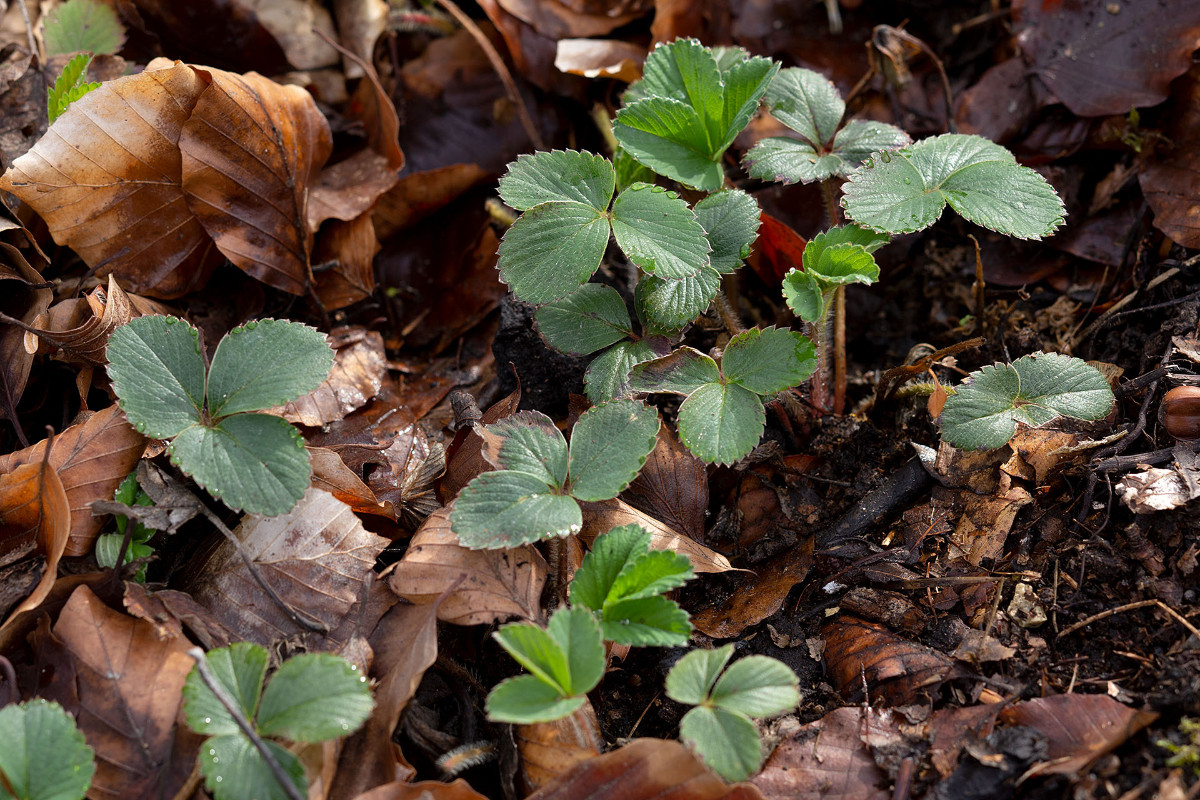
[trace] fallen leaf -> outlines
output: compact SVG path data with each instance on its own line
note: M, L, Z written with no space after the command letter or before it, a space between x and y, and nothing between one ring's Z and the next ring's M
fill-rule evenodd
M357 796L352 800L486 800L485 796L475 792L465 780L458 779L448 784L436 781L423 781L412 783L397 781L374 788Z
M379 197L372 213L376 233L380 240L386 240L399 231L412 226L444 207L487 178L489 173L475 163L458 163L407 175L393 188Z
M678 741L653 739L636 739L618 749L579 763L572 770L530 796L526 800L662 800L762 800L762 794L749 783L728 784L710 771Z
M554 41L571 38L585 38L605 35L643 15L649 10L649 4L644 2L637 4L605 8L603 13L586 13L569 3L558 0L497 0L498 4L513 16L530 25L540 34Z
M702 537L705 531L705 520L709 503L709 491L706 465L682 445L669 427L664 425L660 427L655 447L647 459L642 469L621 496L626 502L695 539Z
M329 38L336 38L336 33L330 13L314 0L238 0L241 5L256 16L258 20L272 35L282 48L290 64L297 70L311 70L335 64L338 60L338 52L328 41L317 34L318 29Z
M107 364L106 349L109 337L113 330L140 315L118 283L115 275L110 273L108 277L107 291L99 287L85 297L80 306L89 312L78 326L66 329L52 327L45 329L52 336L56 348L61 348L64 360L99 366Z
M822 635L825 641L824 659L829 677L836 691L850 703L861 695L865 684L873 699L882 698L890 707L917 701L921 690L938 684L947 679L964 673L949 657L929 647L898 637L882 626L844 615L822 627Z
M1154 212L1154 226L1183 246L1193 248L1200 247L1200 223L1194 210L1200 202L1200 136L1200 68L1194 68L1185 79L1178 82L1173 100L1175 114L1166 131L1174 146L1164 154L1149 160L1139 174L1139 182L1147 203Z
M461 546L450 526L448 507L431 513L414 534L402 559L393 567L388 579L389 586L400 596L414 603L427 603L446 594L437 612L440 620L460 625L490 624L514 618L537 621L541 618L540 599L546 580L547 564L538 551L531 546L502 550L471 550Z
M375 288L374 269L374 258L380 247L369 212L349 222L334 221L327 224L321 231L317 240L314 260L319 264L333 263L332 269L315 274L315 293L322 306L327 310L339 309L365 299L373 293Z
M46 459L40 462L26 463L7 473L0 474L0 564L6 565L31 552L35 544L38 552L46 558L41 578L30 594L12 611L12 616L37 608L49 593L57 577L58 565L67 544L71 521L68 499L59 477Z
M1037 763L1028 773L1032 775L1073 775L1084 770L1099 757L1113 750L1156 719L1160 714L1130 708L1105 695L1064 694L1037 698L1000 710L1000 719L1008 724L1030 726L1046 736L1049 749L1047 760Z
M583 528L580 537L589 543L598 535L619 526L631 524L639 525L651 534L650 548L676 552L688 557L696 573L726 572L734 569L727 558L619 499L615 498L607 501L581 503L583 514Z
M377 332L356 328L340 328L328 334L334 349L334 362L329 375L316 389L282 407L282 417L288 421L311 427L320 427L344 418L351 412L363 406L381 391L387 364L382 335Z
M151 624L110 609L84 585L75 590L53 626L53 639L42 646L58 645L74 667L74 680L67 686L64 674L51 676L42 696L57 700L76 716L78 726L96 752L97 769L88 796L94 799L171 798L188 785L202 738L180 723L183 684L194 663L185 653L192 645L184 638L158 638Z
M387 157L371 149L363 149L350 157L322 169L309 194L306 210L309 228L314 231L326 220L350 221L370 212L377 199L393 187L398 181L396 170L389 167Z
M781 608L791 589L807 576L812 566L814 539L810 536L805 542L790 549L772 559L766 567L755 574L736 577L731 591L719 602L694 611L691 619L696 628L706 635L719 639L737 636L748 627L769 618Z
M950 538L949 555L953 558L963 558L973 566L979 566L985 561L993 561L1003 555L1005 542L1018 512L1032 501L1032 497L1025 489L1014 485L1004 492L989 496L965 492L965 507Z
M361 78L365 71L359 63L371 60L377 38L387 29L388 5L386 0L334 0L333 7L341 42L357 59L346 59L345 72L347 79Z
M885 800L892 795L885 787L889 777L876 763L863 735L873 728L876 734L892 732L881 730L889 724L883 714L873 709L857 707L845 707L834 710L820 719L803 726L785 720L782 731L784 739L766 760L761 771L749 781L769 800Z
M184 627L209 650L230 645L238 639L206 609L200 605L189 595L175 590L163 589L152 592L139 583L128 581L124 584L123 603L127 611L133 616L151 623L158 638L182 637Z
M474 478L489 468L483 456L483 439L475 430L474 426L463 426L458 431L447 455L448 459L447 468L441 487L442 496L448 504ZM510 394L495 403L478 417L475 424L482 425L493 424L517 412L521 397L521 387L518 379L517 388ZM456 396L451 395L452 402Z
M586 701L581 707L569 716L550 722L515 726L514 736L520 757L518 772L526 792L534 792L571 771L576 765L598 756L605 747L594 707Z
M5 242L0 242L0 307L0 311L31 326L47 310L53 298L53 290L49 288L34 289L30 287L43 283L43 278L16 247ZM0 418L14 419L16 407L24 392L33 363L33 357L24 344L26 333L14 325L4 325L0 330L0 398Z
M781 282L787 273L801 264L806 241L787 223L764 211L760 213L761 226L755 248L748 261L749 265L764 282L772 286Z
M646 56L645 48L625 41L581 38L564 38L558 40L554 66L561 71L589 78L609 78L629 83L638 80L642 74L641 68Z
M359 479L358 474L349 468L335 451L320 447L308 447L313 473L312 486L329 493L349 506L357 513L369 513L396 519L396 511L392 503L380 501L369 487Z

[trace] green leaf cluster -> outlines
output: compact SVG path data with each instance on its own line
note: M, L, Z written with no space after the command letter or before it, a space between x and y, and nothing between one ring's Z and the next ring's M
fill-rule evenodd
M637 525L625 525L598 536L573 579L570 589L571 608L557 610L545 629L527 622L506 625L493 635L503 648L530 673L502 681L487 697L487 710L490 720L524 724L549 721L569 715L584 704L586 693L597 685L606 668L604 641L637 646L680 646L687 643L692 628L686 612L662 594L694 577L689 559L671 551L649 551L650 534Z
M23 703L11 704L0 709L0 800L81 800L89 788L96 769L93 750L77 727L73 718L56 703L36 699Z
M695 650L682 657L671 670L666 679L666 693L673 700L696 707L687 712L680 723L680 738L692 746L704 761L718 774L730 781L744 780L758 771L762 761L762 746L753 719L771 716L793 709L799 702L798 681L794 672L782 662L766 656L752 655L739 660L725 670L734 649L731 644L712 650Z
M464 546L474 549L509 548L551 537L576 533L582 528L582 514L577 501L599 501L613 498L633 480L654 447L660 424L657 411L638 401L623 398L598 405L583 413L575 424L570 445L548 416L535 411L520 412L476 431L484 438L483 456L496 470L477 475L457 496L451 514L451 527Z
M570 600L573 606L589 609L599 618L603 639L621 644L639 646L681 646L687 644L692 628L687 613L663 593L682 585L694 576L690 561L686 556L669 551L649 550L651 535L636 524L613 529L595 540L593 548L584 559L570 586Z
M678 414L679 437L695 455L709 463L731 464L748 454L757 445L765 426L765 410L762 398L795 386L810 376L817 364L815 348L809 339L793 331L771 327L764 329L750 329L731 338L718 364L714 359L690 347L682 347L668 356L639 364L633 369L631 384L634 391L685 395Z
M52 124L67 108L70 104L100 86L100 82L90 82L86 81L87 69L93 57L88 53L80 53L69 60L53 86L48 91L48 112L49 120Z
M81 52L96 54L116 54L124 44L126 32L115 11L112 7L98 0L66 0L45 20L43 34L48 56Z
M849 175L842 202L848 216L859 224L880 232L901 233L921 230L935 223L947 204L969 221L993 231L1023 239L1039 239L1052 234L1065 218L1063 201L1040 174L1017 163L1011 151L978 135L946 134L932 137L900 150L875 154Z
M130 521L125 515L114 515L117 529L117 533L103 534L97 538L95 553L98 565L103 568L115 568ZM147 558L153 554L153 548L147 544L155 533L155 529L147 527L143 523L135 521L122 566L140 558ZM127 506L152 506L153 501L140 486L135 472L128 475L118 487L114 494L114 500ZM143 565L135 575L135 581L145 582L145 566Z
M799 135L799 139L788 137L772 137L761 140L744 155L743 163L752 177L786 183L821 181L835 176L844 177L874 152L899 148L911 143L911 138L901 129L885 123L854 119L841 126L845 103L836 87L819 73L804 68L791 68L780 71L766 92L766 102L771 115Z
M722 155L749 121L779 68L778 63L762 57L749 57L740 49L710 50L694 39L682 39L656 47L645 60L643 78L631 85L624 98L625 106L617 113L613 133L620 146L641 163L686 186L705 191L715 191L723 185Z
M109 378L129 421L146 436L172 440L167 448L173 462L230 508L268 515L286 514L300 499L309 483L310 467L302 436L281 417L255 412L283 404L316 388L329 374L334 356L322 333L299 323L269 319L248 323L231 331L217 346L210 369L206 371L197 329L176 317L146 316L135 319L113 331L107 349Z
M210 651L205 658L215 678L261 737L272 737L298 742L318 742L345 737L360 727L370 715L373 703L366 679L355 666L339 657L324 653L299 655L283 663L263 689L268 663L268 652L259 645L243 642ZM264 759L221 702L204 683L195 667L187 678L183 691L187 724L198 733L212 737L202 745L198 762L208 790L219 800L242 800L247 797L287 800L287 795L274 777ZM308 790L303 764L294 754L274 741L264 742L303 795Z
M1060 416L1091 420L1103 418L1111 411L1115 397L1108 382L1096 368L1077 358L1055 353L1036 353L1019 358L1011 364L996 363L973 373L947 399L939 421L943 438L957 447L968 449L994 449L1004 446L1016 432L1017 423L1035 427L1047 424Z
M806 322L824 324L836 287L854 283L872 284L878 280L879 270L872 253L888 241L888 237L855 225L834 228L816 235L806 244L802 257L802 270L793 269L785 276L782 289L785 300L794 313Z

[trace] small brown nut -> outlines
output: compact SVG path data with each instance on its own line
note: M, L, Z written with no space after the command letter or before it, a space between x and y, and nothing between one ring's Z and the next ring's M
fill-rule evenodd
M1200 387L1192 386L1179 386L1167 392L1162 402L1161 418L1166 431L1176 439L1188 441L1200 439Z

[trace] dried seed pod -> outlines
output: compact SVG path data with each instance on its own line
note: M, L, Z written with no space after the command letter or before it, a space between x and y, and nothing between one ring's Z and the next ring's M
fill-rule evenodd
M1188 441L1200 439L1200 386L1179 386L1167 392L1162 402L1161 419L1164 427L1175 439Z

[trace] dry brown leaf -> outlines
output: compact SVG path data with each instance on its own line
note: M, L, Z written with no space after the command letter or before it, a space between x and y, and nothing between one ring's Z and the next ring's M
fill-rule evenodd
M396 512L393 503L379 501L372 490L360 480L357 474L347 466L339 454L330 449L319 447L309 447L308 451L313 472L312 487L328 492L348 505L357 513L370 513L395 519Z
M36 545L37 551L46 558L41 578L33 590L12 612L11 618L38 607L50 592L57 577L57 567L67 544L71 521L68 498L58 475L51 466L47 458L39 462L23 464L11 472L0 475L0 564L8 564L27 554Z
M448 504L474 477L489 469L482 453L483 440L475 431L474 426L463 426L457 433L447 455L448 460L446 474L442 482L442 496ZM517 388L509 395L495 403L479 416L476 424L483 425L493 424L517 412L521 397L521 389L518 378Z
M646 49L628 41L577 38L558 40L554 66L561 71L589 78L610 78L626 82L633 82L641 77L641 68L646 56Z
M636 739L616 750L582 762L569 772L531 796L527 800L693 800L763 800L763 795L749 783L729 785L710 771L678 741L651 739Z
M1000 713L1001 720L1009 724L1033 727L1046 736L1048 744L1047 760L1037 764L1029 771L1029 775L1073 775L1085 769L1098 758L1121 745L1134 734L1158 718L1158 713L1132 709L1105 695L1066 694L1037 698L1005 708Z
M74 102L27 154L16 160L0 180L0 187L12 192L38 212L59 244L71 247L98 275L117 274L128 289L161 297L177 297L202 284L222 258L185 200L181 177L180 134L201 94L209 87L205 79L189 66L179 64L108 82Z
M1200 221L1193 210L1200 201L1200 130L1200 68L1193 68L1186 77L1178 82L1173 99L1177 110L1167 131L1174 145L1165 155L1149 160L1139 175L1139 182L1147 203L1154 211L1154 226L1182 245L1191 248L1200 247Z
M664 425L660 427L655 447L641 470L621 496L623 500L697 540L704 535L706 513L710 502L706 465L684 447L669 427Z
M412 226L439 210L488 177L488 172L475 163L458 163L405 176L397 185L379 198L372 213L377 235L380 240L385 240L399 231Z
M651 534L651 549L670 550L688 557L696 573L712 573L725 572L734 569L726 557L708 548L653 517L616 498L606 501L581 503L583 514L583 526L581 537L589 543L598 535L619 526L631 524L638 524Z
M570 716L550 722L516 726L514 734L520 759L518 773L526 792L534 792L567 773L576 765L600 755L605 746L594 707L586 700L583 705Z
M340 761L338 776L330 800L348 800L369 789L411 777L413 772L404 761L392 737L405 708L415 693L423 675L437 658L437 631L438 601L426 605L396 605L381 618L371 638L375 656L369 674L377 683L374 693L375 703L371 716L363 727L346 741Z
M329 334L335 353L333 366L327 379L311 392L283 406L281 416L288 421L311 427L320 427L344 418L351 412L363 406L380 392L387 364L382 335L357 327L337 329Z
M901 705L916 701L921 690L963 672L949 657L933 649L899 637L880 625L843 614L821 628L825 642L824 659L832 685L848 701L861 695L865 681L872 698L882 697L889 705Z
M30 287L43 283L42 277L17 248L5 242L0 242L0 304L0 311L31 326L47 310L53 298L53 290L49 288L35 289ZM25 389L34 359L25 345L25 332L16 326L7 324L0 328L0 419L14 417L16 406Z
M383 785L359 795L352 800L486 800L485 796L478 793L462 778L447 784L436 781L422 781L414 783L398 781Z
M792 587L806 578L812 566L814 543L813 537L809 537L806 541L777 556L763 569L756 574L745 576L745 580L735 579L735 588L718 603L692 613L692 622L699 631L714 638L730 638L738 635L746 628L772 616L781 608Z
M339 60L337 51L326 40L336 36L331 15L322 5L313 0L238 0L241 5L256 16L258 20L271 34L282 48L290 64L298 70L310 70L333 65ZM318 30L326 34L326 38L319 37Z
M818 720L803 726L786 720L780 732L785 738L767 759L760 773L749 781L769 800L885 800L892 795L886 788L888 776L875 762L863 735L886 733L881 728L888 724L882 714L872 709L866 711L868 718L864 720L864 710L859 707L845 707L834 710Z
M992 496L981 496L965 491L966 506L950 539L949 551L952 557L961 557L973 566L978 566L985 560L995 560L1002 555L1006 539L1019 510L1033 501L1031 495L1020 486L1012 486L1005 493Z
M129 425L118 406L114 405L94 414L83 423L72 426L56 436L50 455L50 464L58 474L66 493L70 508L70 536L64 555L72 557L85 555L90 552L104 520L92 516L90 505L94 500L110 500L118 485L136 466L144 450L145 438ZM0 457L0 473L10 472L23 464L40 462L47 444L46 439L28 448Z
M291 513L274 517L248 515L234 532L258 573L285 603L326 628L328 635L315 634L298 624L260 587L230 543L223 538L196 560L195 578L186 590L239 638L270 648L287 637L301 637L310 651L336 651L361 627L364 634L372 630L387 604L366 591L376 557L388 541L365 530L349 506L325 492L310 488ZM367 600L368 608L363 610L359 604ZM386 586L377 587L389 596Z
M84 298L85 302L80 304L80 311L87 310L84 318L78 325L67 329L51 327L45 329L53 338L54 346L62 349L62 359L100 367L108 362L105 351L112 331L141 314L134 308L129 297L118 284L116 276L110 273L108 277L107 291L99 286ZM29 337L39 338L32 334L27 334L27 347Z
M74 677L51 673L45 696L56 700L76 716L79 727L96 752L97 770L87 797L95 799L172 798L189 783L202 737L179 722L183 684L194 663L185 652L192 646L185 638L159 638L151 624L110 609L84 585L75 590L54 625L52 638L73 666Z
M357 58L352 60L347 56L344 71L347 79L356 79L364 75L363 61L370 61L373 55L376 41L386 28L389 6L386 0L333 0L333 10L342 44Z
M363 149L352 156L322 170L318 179L312 187L308 200L307 214L310 228L315 231L324 221L332 219L349 221L369 213L378 198L398 183L397 171L389 166L387 157L371 149Z
M414 603L427 603L449 592L440 606L439 619L459 625L489 624L516 617L536 622L540 617L540 597L545 584L547 567L545 560L532 546L503 550L471 550L461 546L450 526L449 508L442 508L430 514L413 536L402 560L393 567L388 579L389 586L400 596Z
M298 87L280 85L256 73L240 75L219 70L199 70L211 76L212 85L201 94L179 134L179 150L182 156L182 186L188 207L224 255L240 268L264 283L294 294L304 294L309 283L312 233L307 223L307 194L332 150L331 132L308 92Z
M331 221L322 229L317 240L314 260L318 263L333 263L333 269L315 274L315 293L322 306L327 310L342 308L369 297L375 290L374 257L381 249L369 212L365 212L354 220L347 222Z
M605 35L645 14L647 9L635 7L627 10L611 9L603 13L583 13L558 0L497 0L498 4L513 16L530 25L540 34L550 39L557 40L568 38L585 38Z
M133 616L151 623L160 638L182 637L184 626L209 650L231 644L237 639L210 612L185 593L167 589L151 592L141 584L129 581L124 584L123 604L128 612Z

